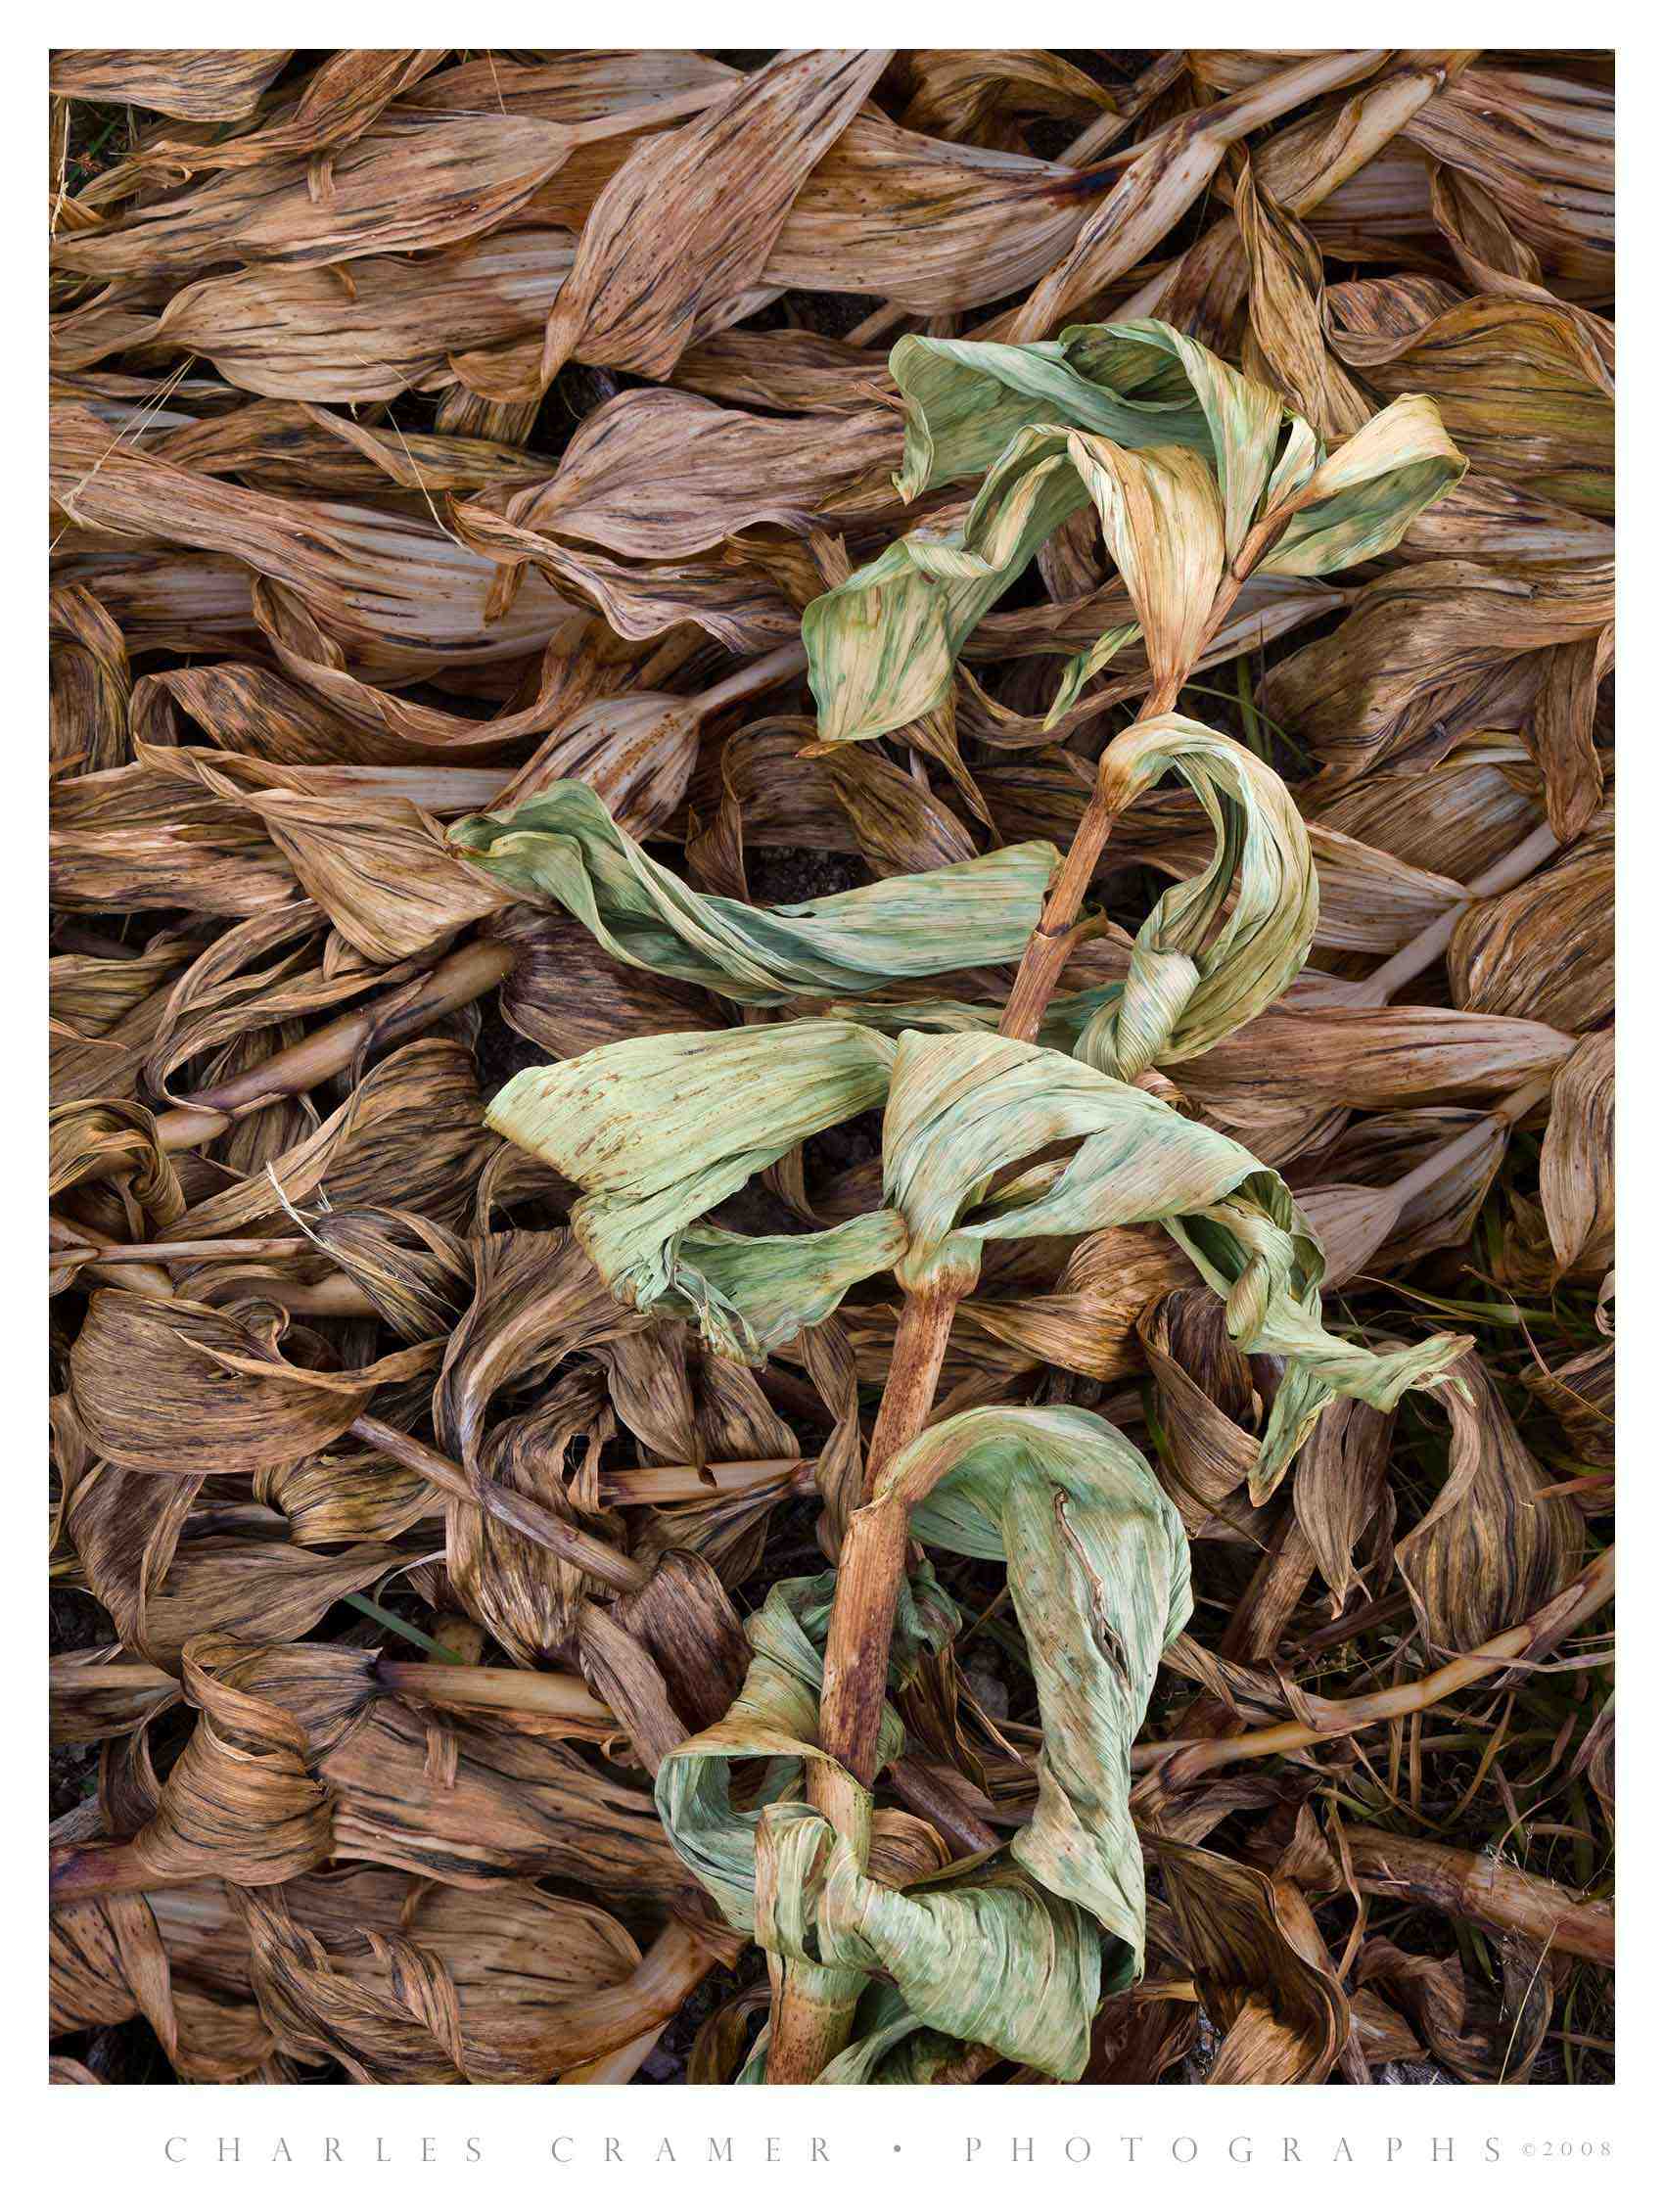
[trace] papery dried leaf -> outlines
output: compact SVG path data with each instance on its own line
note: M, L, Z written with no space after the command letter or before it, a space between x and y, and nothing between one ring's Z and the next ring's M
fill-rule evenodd
M1210 1851L1160 1841L1155 1848L1195 1978L1209 2014L1226 2029L1208 2077L1210 2084L1326 2081L1339 2057L1350 2025L1347 2000L1307 1906L1295 1887Z
M426 116L394 109L334 156L328 195L312 198L308 156L292 156L210 180L99 229L54 242L57 263L81 275L106 276L161 268L188 275L229 261L315 265L453 244L496 226L521 208L567 159L575 143L572 131L555 124L498 116Z
M381 1384L412 1371L411 1358L426 1364L429 1353L396 1354L361 1372L321 1374L286 1365L252 1327L208 1307L132 1292L108 1290L95 1294L73 1352L70 1378L77 1411L94 1451L127 1467L163 1474L219 1472L279 1466L321 1449L345 1432Z
M1442 1393L1453 1429L1449 1478L1426 1513L1394 1553L1434 1655L1469 1650L1527 1617L1571 1577L1581 1545L1581 1522L1569 1499L1540 1495L1548 1486L1482 1364L1471 1353L1453 1369L1451 1385Z
M52 51L50 82L55 93L91 101L113 99L129 101L170 115L205 121L234 120L254 112L260 96L289 61L291 49L234 49L228 50L70 48Z
M1615 1002L1614 950L1611 928L1615 866L1614 839L1609 819L1593 824L1590 833L1555 863L1510 890L1468 906L1456 924L1448 957L1453 998L1458 1006L1484 1014L1512 1015L1529 1007L1533 1017L1583 1033L1611 1019Z
M554 307L544 338L540 377L545 385L573 355L665 378L686 345L732 320L731 303L760 280L799 184L855 115L890 57L885 50L827 50L776 56L692 121L636 151L602 193L585 225L571 278ZM678 209L675 230L669 234L651 219L655 207L671 200Z

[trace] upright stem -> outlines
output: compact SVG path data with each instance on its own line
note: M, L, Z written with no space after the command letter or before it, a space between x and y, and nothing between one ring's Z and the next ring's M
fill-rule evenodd
M876 1484L890 1462L928 1422L961 1289L946 1284L907 1295L868 1456L864 1505L853 1516L840 1551L823 1678L818 1740L827 1757L809 1776L809 1798L845 1838L863 1853L897 1602L905 1567L907 1534L905 1509L889 1501L871 1502ZM1078 914L1116 815L1103 798L1101 774L1021 962L1000 1026L1000 1035L1033 1041L1070 950ZM813 2082L847 2043L856 2000L829 2001L824 1971L789 1962L776 1985L768 2061L769 2081ZM1198 657L1228 616L1247 576L1288 518L1276 510L1252 529L1220 584ZM1140 723L1172 711L1184 681L1181 673L1151 687L1134 717Z
M846 1839L864 1850L870 1811L867 1791L874 1780L895 1609L905 1566L906 1512L889 1502L871 1503L878 1479L894 1456L924 1428L935 1397L959 1294L943 1286L906 1293L893 1359L867 1456L862 1505L852 1518L841 1548L825 1655L818 1736L827 1759L813 1764L809 1778L809 1798ZM846 2001L828 1996L823 1973L788 1962L776 1986L767 2065L769 2082L812 2082L847 2045L859 1992Z

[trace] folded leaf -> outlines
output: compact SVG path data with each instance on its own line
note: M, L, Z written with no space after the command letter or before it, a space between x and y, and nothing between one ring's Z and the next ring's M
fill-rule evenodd
M897 1273L907 1283L973 1270L982 1244L1016 1237L1082 1233L1135 1221L1160 1221L1225 1304L1227 1328L1241 1350L1274 1355L1288 1361L1250 1488L1256 1504L1273 1490L1324 1406L1340 1394L1386 1408L1407 1389L1435 1382L1467 1343L1445 1335L1380 1355L1329 1335L1320 1322L1324 1255L1282 1181L1231 1139L1180 1115L1145 1091L1113 1081L1045 1047L973 1033L934 1037L908 1032L899 1042L885 1124L885 1195L908 1223L909 1249ZM1083 1139L1068 1161L1027 1171L1001 1189L994 1188L999 1173L1068 1139Z
M812 1020L718 1033L683 1033L623 1041L554 1066L522 1071L497 1094L487 1113L488 1126L579 1183L585 1193L572 1211L572 1225L615 1296L641 1309L697 1314L720 1348L746 1359L760 1358L759 1337L724 1298L723 1281L761 1295L769 1340L832 1311L831 1285L856 1255L878 1267L895 1246L894 1234L873 1229L810 1241L817 1248L801 1273L783 1256L764 1254L741 1267L727 1243L706 1236L683 1261L683 1236L688 1226L803 1138L878 1103L885 1094L894 1048L875 1033L853 1023ZM793 1299L802 1299L798 1319L787 1320Z
M900 1887L876 1880L822 1816L801 1801L805 1765L816 1758L817 1699L832 1579L778 1585L747 1630L757 1653L738 1701L723 1721L670 1756L659 1773L658 1799L671 1843L731 1921L777 1955L852 1980L882 1973L914 2022L1073 2080L1083 2071L1100 1987L1123 1988L1143 1969L1143 1861L1129 1810L1130 1747L1145 1712L1160 1653L1190 1615L1188 1548L1177 1514L1141 1455L1099 1416L1075 1408L975 1410L935 1425L892 1463L880 1491L907 1501L914 1538L975 1557L1004 1560L1039 1688L1043 1738L1038 1811L1003 1858ZM727 1772L733 1759L770 1760L752 1811L734 1806ZM885 1764L901 1749L901 1723L886 1706L879 1748ZM903 1608L902 1651L913 1641L908 1618L933 1591L915 1584Z
M1127 983L1086 1022L1074 1050L1088 1063L1131 1082L1152 1065L1171 1066L1205 1052L1276 1001L1304 966L1318 921L1318 884L1305 822L1280 776L1245 748L1179 715L1166 715L1135 724L1113 743L1100 760L1097 781L1104 802L1120 814L1170 770L1181 775L1201 803L1214 832L1213 863L1204 874L1182 881L1163 894L1136 934Z

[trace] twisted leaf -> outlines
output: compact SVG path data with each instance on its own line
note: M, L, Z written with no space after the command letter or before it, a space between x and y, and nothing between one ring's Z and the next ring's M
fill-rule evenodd
M613 958L750 1004L778 1004L798 995L860 994L903 978L933 974L974 962L1017 959L1039 919L1044 892L1059 862L1054 848L1039 840L915 875L889 877L852 891L787 907L756 907L732 899L702 896L648 855L586 784L563 780L504 817L473 814L455 826L450 837L489 878L539 903L558 903L578 918Z
M757 1655L728 1717L665 1761L657 1800L673 1845L730 1920L778 1955L855 1978L882 1973L914 2022L1073 2080L1084 2068L1100 1987L1126 1987L1143 1968L1144 1892L1141 1855L1128 1808L1131 1741L1144 1716L1161 1650L1190 1615L1188 1548L1177 1514L1141 1455L1099 1416L1075 1408L974 1410L936 1425L892 1462L869 1513L894 1497L908 1504L913 1536L973 1557L1004 1560L1039 1688L1043 1737L1037 1815L999 1860L899 1889L863 1871L855 1853L800 1796L806 1763L817 1759L818 1692L832 1578L777 1586L747 1629ZM930 1638L934 1584L914 1584L902 1615L901 1653ZM735 1807L729 1791L729 1763L759 1756L771 1761L752 1810ZM887 1706L880 1733L881 1762L898 1756L901 1725ZM883 2052L847 2055L839 2079L864 2078ZM890 2019L884 2051L908 2030Z

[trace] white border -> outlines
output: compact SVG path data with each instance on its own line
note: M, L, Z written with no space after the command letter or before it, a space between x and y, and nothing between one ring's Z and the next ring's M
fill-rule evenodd
M479 2202L529 2184L582 2202L642 2196L688 2208L784 2189L792 2209L847 2205L852 2179L879 2176L903 2202L936 2189L959 2204L1013 2204L1037 2188L1079 2203L1133 2191L1167 2206L1229 2195L1234 2212L1408 2186L1420 2198L1562 2208L1569 2193L1643 2174L1657 2142L1660 1789L1649 1738L1661 1611L1650 1557L1659 1524L1644 1458L1658 1240L1660 1049L1647 1018L1664 810L1657 666L1644 627L1618 662L1625 756L1620 865L1620 974L1627 1002L1620 1100L1628 1361L1620 1375L1629 1540L1621 1582L1625 1676L1638 1689L1623 1717L1625 1839L1634 1846L1621 1901L1619 2083L1616 2089L1188 2090L1181 2087L856 2092L605 2089L120 2088L44 2095L45 1947L38 1779L47 1765L36 1502L46 1323L34 1266L17 1253L3 1279L0 1350L23 1446L13 1454L12 1605L25 1723L8 1770L23 1778L3 1832L10 1982L4 2069L20 2117L5 2145L23 2202L120 2193L122 2205ZM9 1159L44 1180L45 822L41 705L46 693L44 583L36 534L44 474L44 52L19 40L6 86L11 330L0 360L15 425L9 526L1 542L11 712L9 854L3 877L15 1077L0 1094ZM1360 10L1299 3L1264 21L1267 45L1326 48L1393 35L1403 44L1619 45L1621 86L1637 85L1638 119L1619 136L1624 237L1647 239L1664 214L1657 121L1639 109L1657 89L1664 42L1636 10L1499 6ZM1009 8L851 0L808 11L729 1L675 9L642 4L610 10L604 27L621 44L740 46L899 39L910 45L1006 45L1016 27ZM1651 609L1659 578L1657 432L1650 430L1660 318L1655 253L1622 261L1624 571L1627 604ZM329 44L383 45L454 30L454 5L223 8L175 4L156 25L172 42L210 45L327 32ZM1161 13L1147 36L1198 45L1242 43L1241 6L1190 5ZM546 42L568 27L561 11L495 6L466 17L498 47ZM1022 10L1021 31L1053 48L1084 44L1107 27L1104 9L1052 5ZM53 43L95 45L134 34L134 10L96 4L54 17ZM732 2139L732 2164L706 2155L710 2138ZM236 2162L218 2155L220 2138L240 2140Z

